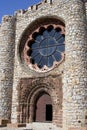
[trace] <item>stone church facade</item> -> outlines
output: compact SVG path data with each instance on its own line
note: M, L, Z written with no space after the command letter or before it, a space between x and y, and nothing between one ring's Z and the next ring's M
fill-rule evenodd
M23 124L35 122L51 122L59 127L62 127L64 130L73 128L73 130L76 128L83 128L83 130L87 127L87 0L43 0L42 2L36 5L30 7L26 10L20 10L15 12L13 16L4 16L0 28L0 126L4 122L14 124Z

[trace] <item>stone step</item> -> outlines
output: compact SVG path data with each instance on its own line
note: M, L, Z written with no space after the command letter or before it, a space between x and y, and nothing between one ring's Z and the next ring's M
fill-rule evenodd
M61 130L61 128L59 128L51 123L30 123L32 124L27 124L26 127L26 129L33 130Z

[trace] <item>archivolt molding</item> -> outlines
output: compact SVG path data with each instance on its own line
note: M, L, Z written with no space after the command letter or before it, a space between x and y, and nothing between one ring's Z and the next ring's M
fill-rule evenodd
M61 109L62 108L61 104L62 106L62 92L61 85L63 85L59 83L61 83L61 79L60 75L59 78L54 76L55 77L50 76L49 77L39 78L32 78L30 79L26 78L20 79L20 83L18 85L18 89L17 87L18 93L18 100L19 104L17 109L18 115L18 122L32 122L34 118L33 119L34 115L34 111L35 105L37 101L39 96L41 95L39 94L44 94L44 93L48 94L51 98L53 107L53 118L55 121L55 113Z
M54 104L55 104L54 99L53 101L54 95L55 93L55 98L58 99L58 97L56 93L56 91L51 88L48 88L50 87L46 84L44 85L43 83L41 87L41 85L37 87L37 86L32 90L28 97L28 101L27 99L28 104L30 104L34 103L37 97L41 92L45 92L51 96L52 102ZM59 103L59 102L58 101L58 103Z
M19 104L26 104L27 102L29 105L32 99L32 102L34 97L35 99L35 95L39 94L41 91L48 93L51 97L53 101L53 104L58 103L56 104L60 104L59 101L59 97L57 96L59 96L56 89L55 85L51 82L45 79L41 78L37 79L32 79L32 81L30 81L30 84L28 80L23 83L23 81L20 81L20 87L18 90L19 97L18 95L19 100ZM53 99L54 98L56 99Z

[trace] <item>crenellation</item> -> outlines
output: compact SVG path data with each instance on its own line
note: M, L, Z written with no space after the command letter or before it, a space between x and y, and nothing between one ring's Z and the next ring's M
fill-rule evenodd
M43 0L44 3L47 3L47 0Z
M19 16L21 16L27 12L27 10L21 9L17 11L15 11L14 15Z
M40 3L33 5L28 8L29 11L34 11L39 9L39 7L41 7L43 3L44 2L40 2Z
M47 4L48 3L52 4L53 2L53 0L47 0Z
M37 5L33 5L32 7L31 5L31 11L34 11L38 9L38 6Z
M37 4L30 6L29 7L27 10L22 10L22 9L15 12L15 15L21 16L27 12L28 10L30 13L30 10L32 14L32 11L35 11L39 9L40 7L41 9L41 5L42 6L47 3L48 3L52 4L52 0L45 0Z
M53 0L45 0L41 1L44 3L48 3L52 4L53 2Z
M36 10L40 8L38 7L42 5L41 1L40 3L36 4Z
M7 15L6 15L2 17L2 23L8 22L12 20L13 18L13 16Z

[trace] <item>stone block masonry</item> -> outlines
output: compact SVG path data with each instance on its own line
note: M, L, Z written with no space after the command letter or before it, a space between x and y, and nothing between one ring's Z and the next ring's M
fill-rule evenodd
M43 0L42 2L36 5L30 7L26 10L20 10L15 12L13 16L4 16L2 22L0 26L0 119L9 120L9 122L16 124L18 123L19 114L21 115L19 107L20 96L19 89L20 87L23 92L22 95L24 96L29 90L29 94L27 97L31 94L31 92L38 96L37 92L41 89L45 91L52 91L53 95L50 97L55 97L54 88L56 93L62 88L63 92L61 91L63 99L63 103L61 103L62 113L63 117L62 126L64 130L71 129L76 129L80 128L85 130L87 127L87 0ZM58 22L58 20L62 21L63 25L65 25L65 58L63 62L58 66L54 69L48 72L42 73L36 72L30 69L28 65L26 65L23 59L23 51L24 47L29 35L33 33L34 29L41 27L44 24L46 24L46 21L51 21L48 19L51 19L53 23L54 21ZM45 79L47 83L52 82L47 80L49 76L56 76L57 79L60 74L61 78L61 87L58 86L57 81L55 80L56 83L49 87L43 87L41 82L38 87L37 80L35 85L32 88L30 92L31 84L27 83L25 79L29 80L33 78L34 80L38 78ZM53 118L53 123L57 125L59 124L61 118ZM58 112L56 103L55 102L54 114ZM23 82L26 82L26 86L22 86ZM53 101L57 102L59 100L53 98ZM30 100L34 98L34 96L30 96ZM30 109L31 116L33 112L32 109ZM29 88L27 91L24 91L26 87Z
M87 0L85 3L86 15L86 21L87 19Z
M86 125L85 119L86 117L85 112L87 109L87 102L86 97L87 99L87 92L86 94L87 88L87 42L86 37L87 33L86 28L87 25L84 23L86 23L86 19L84 9L84 5L81 0L80 2L79 0L77 1L73 1L73 5L72 2L70 8L70 12L68 15L66 23L66 59L64 64L65 68L64 74L63 85L63 109L64 123L62 124L66 124L68 126L82 127L82 126Z
M5 16L4 18L3 16L2 26L1 24L0 33L0 118L3 119L8 119L10 122L11 116L11 112L12 98L12 94L13 80L13 76L14 60L14 53L15 49L14 51L15 43L15 18L11 16Z

